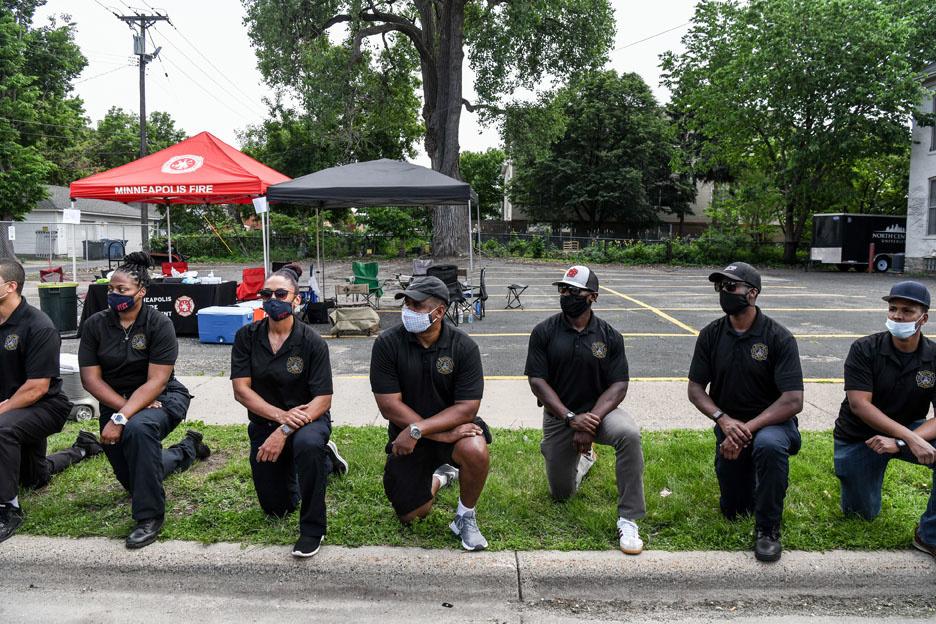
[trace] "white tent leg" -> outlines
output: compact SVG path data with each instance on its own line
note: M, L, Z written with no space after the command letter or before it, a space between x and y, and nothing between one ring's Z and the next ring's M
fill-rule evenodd
M481 250L481 224L480 205L479 201L476 206L477 218L478 231L477 232L477 242L479 249L479 254Z
M468 237L469 265L469 271L473 274L473 257L472 234L471 202L470 198L467 207Z
M171 205L167 203L165 207L166 208L167 224L167 234L168 256L168 260L171 264L172 260L172 251L171 228L171 212L170 207Z
M76 251L77 225L73 224L72 227L71 243L72 259L72 281L78 282L77 270ZM73 199L71 202L71 209L74 210L75 206Z
M263 212L261 215L262 237L263 259L263 265L265 272L265 278L269 276L269 252L267 242L267 222L266 217L267 213Z

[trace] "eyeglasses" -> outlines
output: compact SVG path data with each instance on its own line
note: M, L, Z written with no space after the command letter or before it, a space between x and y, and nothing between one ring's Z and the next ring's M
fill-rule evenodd
M293 292L284 288L279 288L274 290L266 288L260 290L258 294L262 300L269 300L274 296L280 300L285 300Z
M578 296L582 293L589 293L590 291L578 287L574 287L562 285L561 284L558 288L559 295L563 295L570 294L574 296Z
M731 293L735 293L741 288L746 287L749 291L751 287L745 283L741 282L736 282L728 280L722 280L714 284L714 288L716 292L725 291Z

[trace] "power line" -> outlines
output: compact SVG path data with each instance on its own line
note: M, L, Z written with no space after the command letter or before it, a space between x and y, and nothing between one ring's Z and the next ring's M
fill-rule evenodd
M243 116L244 110L237 111L226 102L204 86L181 68L168 57L165 61L170 64L173 68L191 81L196 86L214 100L227 108L236 115Z
M647 41L684 27L692 23L691 21L690 21L657 33L636 41L614 48L614 51L622 50Z
M127 67L132 67L128 64L119 66L107 71L76 81L75 84L79 84L102 77L110 74L120 70Z

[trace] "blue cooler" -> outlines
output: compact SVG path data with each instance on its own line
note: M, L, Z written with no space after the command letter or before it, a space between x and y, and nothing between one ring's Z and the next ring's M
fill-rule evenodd
M251 323L253 319L253 310L248 308L233 306L212 306L197 310L199 337L201 343L211 343L230 344L234 342L236 332L242 327Z

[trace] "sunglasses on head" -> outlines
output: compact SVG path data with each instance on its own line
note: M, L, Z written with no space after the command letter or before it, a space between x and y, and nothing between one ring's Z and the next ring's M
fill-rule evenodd
M731 293L738 292L740 288L751 288L748 284L741 282L737 282L729 280L722 280L714 284L715 291L718 292L723 291Z
M262 300L268 300L274 296L278 299L283 300L287 298L292 292L284 288L279 288L274 290L269 288L265 288L260 290L258 294Z
M559 294L564 295L569 294L574 296L578 296L582 293L588 293L591 291L577 287L568 286L564 285L559 285L558 290Z

